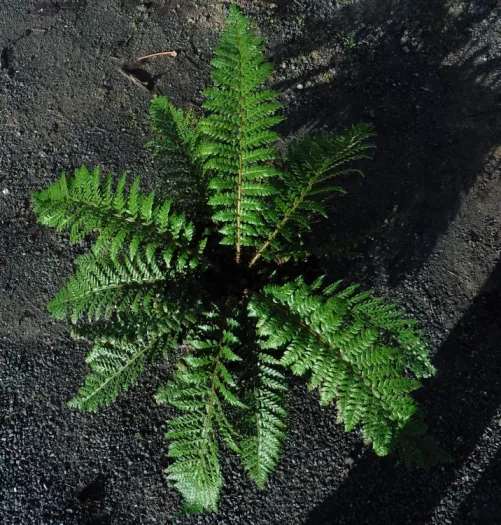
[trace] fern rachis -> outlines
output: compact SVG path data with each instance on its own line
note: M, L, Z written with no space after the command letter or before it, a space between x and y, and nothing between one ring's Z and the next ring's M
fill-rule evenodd
M396 308L351 285L343 289L338 281L324 287L324 278L297 277L298 268L282 262L314 263L305 241L315 216L326 216L324 202L344 190L331 179L359 171L352 163L369 155L372 128L362 123L336 134L293 140L285 157L278 160L273 145L279 138L273 127L281 121L276 92L261 87L270 77L273 69L264 59L262 40L255 35L246 18L232 5L212 66L213 86L205 91L204 114L200 119L173 106L164 96L155 98L150 108L154 138L151 145L168 177L188 178L195 192L180 190L176 201L141 192L137 178L126 193L127 179L124 175L114 187L112 175L80 168L68 179L64 174L45 191L32 193L39 222L69 232L72 243L93 235L93 251L77 259L77 271L48 306L56 318L72 320L75 336L94 342L87 360L92 372L70 406L91 411L108 404L136 383L145 367L173 352L179 365L171 380L156 393L157 402L171 404L179 413L169 421L169 465L165 475L184 496L186 511L215 511L224 480L218 458L225 447L241 457L244 469L260 488L265 486L278 461L287 426L287 371L309 378L309 388L318 390L322 405L337 404L338 417L348 431L360 424L366 440L380 456L396 450L409 463L427 464L435 443L425 436L426 426L411 392L420 386L419 380L434 375L427 348L410 320ZM189 205L186 195L196 197L197 209Z

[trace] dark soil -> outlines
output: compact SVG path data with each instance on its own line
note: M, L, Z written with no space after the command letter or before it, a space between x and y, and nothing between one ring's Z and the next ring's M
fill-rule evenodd
M287 121L280 130L287 138L306 131L327 131L362 120L373 122L378 133L376 158L365 166L365 176L343 181L350 194L332 206L331 219L317 230L318 240L329 241L333 252L321 262L332 277L342 275L376 288L418 318L433 350L439 375L419 393L431 430L454 459L453 465L408 473L396 457L376 458L355 433L345 435L332 410L321 409L300 383L295 384L291 405L290 432L279 467L265 492L253 488L231 456L223 458L226 484L218 515L179 517L180 497L165 482L161 473L168 461L163 436L170 410L153 404L152 394L167 376L167 368L152 369L135 389L98 415L79 414L65 407L85 376L85 345L70 340L68 324L51 321L44 307L72 270L72 261L79 248L70 248L66 237L36 225L28 190L43 188L63 170L99 163L111 170L140 173L148 186L160 186L162 179L143 144L148 140L147 108L153 93L164 93L185 107L200 104L199 90L208 84L208 66L227 5L213 0L68 0L54 1L0 0L0 524L126 525L163 523L200 524L494 524L501 522L501 5L497 1L393 0L287 0L240 2L266 37L276 72L274 83L288 104ZM160 57L136 63L137 58L153 51L178 50L178 58Z

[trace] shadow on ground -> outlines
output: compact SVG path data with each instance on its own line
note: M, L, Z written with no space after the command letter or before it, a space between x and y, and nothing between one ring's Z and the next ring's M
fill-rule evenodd
M417 471L408 472L392 458L380 459L369 453L353 468L343 485L310 514L308 525L348 523L389 523L425 525L427 520L417 523L409 520L409 507L413 507L412 516L435 516L437 523L449 523L441 514L441 500L457 498L465 514L475 516L477 525L499 523L501 492L496 466L499 462L500 450L495 450L499 444L489 442L489 435L500 422L501 388L501 326L499 321L501 309L501 262L439 352L436 361L439 373L438 378L420 393L420 400L427 411L430 427L439 436L443 446L455 459L454 467L436 468L429 472ZM490 490L481 490L482 484Z
M384 252L391 284L396 284L404 274L419 269L457 213L462 198L472 187L488 156L501 142L501 52L497 35L500 9L496 1L467 1L463 10L450 10L444 0L409 1L384 0L380 2L356 2L336 11L336 18L327 18L320 8L306 2L280 2L276 19L285 18L292 25L302 24L301 38L292 37L272 50L278 71L283 67L297 74L277 80L275 87L280 91L289 91L293 100L283 133L295 133L300 129L330 130L362 120L373 122L378 133L375 159L365 166L365 179L352 178L345 182L350 195L332 207L330 218L336 225L334 242L363 237L366 232L373 232L392 217L392 228L385 228L380 244ZM324 57L321 50L329 47L332 51Z
M332 207L329 219L337 236L325 239L327 228L317 228L317 241L345 242L371 232L371 247L366 243L363 252L377 250L383 256L369 264L369 276L379 273L383 264L391 286L421 269L449 229L470 191L489 187L485 172L488 158L500 158L501 128L501 59L499 40L492 40L501 28L499 3L492 1L467 1L463 10L452 11L443 0L387 2L356 2L339 10L336 18L325 18L320 10L297 2L279 2L277 17L285 17L292 25L302 23L304 36L277 45L273 55L278 69L297 71L295 77L278 79L274 88L288 93L293 101L282 133L291 135L306 130L326 131L362 120L373 122L378 133L376 158L365 166L366 178L344 181L350 195ZM500 454L496 438L488 438L500 423L501 387L501 262L481 289L434 359L440 374L418 395L428 414L429 425L455 461L453 465L426 472L407 472L395 458L377 459L370 451L355 463L344 483L310 514L307 524L392 523L418 525L415 516L426 516L418 524L435 523L501 524L501 487L497 479ZM322 60L320 50L327 46L334 50L327 62ZM378 231L390 217L390 225ZM482 206L482 199L476 199L476 206Z

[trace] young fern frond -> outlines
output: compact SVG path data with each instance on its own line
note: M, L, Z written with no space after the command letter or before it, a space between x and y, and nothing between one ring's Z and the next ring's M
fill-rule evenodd
M249 408L245 412L245 427L246 431L239 445L242 462L251 479L256 483L259 488L263 489L267 483L269 475L274 471L280 456L282 442L285 437L285 433L287 412L284 407L287 388L284 375L280 369L280 362L263 349L257 354L257 374L250 382L250 386L244 400Z
M334 194L345 194L342 187L330 184L331 178L350 173L360 173L360 170L348 165L352 161L369 158L367 151L375 147L366 140L374 135L371 125L361 123L338 133L315 138L309 137L293 141L290 146L287 161L287 169L280 172L281 189L274 198L273 206L268 207L264 215L269 226L270 232L264 243L261 244L249 264L251 268L261 257L270 258L276 253L283 257L285 247L289 247L289 255L304 258L306 254L300 254L300 250L291 250L290 245L303 232L309 230L311 217L316 214L327 217L323 202Z
M114 192L112 176L108 174L103 178L98 167L91 172L85 166L76 170L74 176L68 179L64 173L45 190L33 193L34 209L40 223L60 230L69 229L71 242L77 242L95 231L99 234L94 247L95 253L108 248L113 258L126 243L131 243L131 251L147 243L160 243L169 249L171 260L176 259L194 268L199 262L198 257L206 242L197 238L194 224L186 219L186 215L177 213L171 209L171 200L156 201L154 192L144 194L140 192L139 179L136 178L127 195L125 192L126 174L121 177Z
M216 51L216 57L212 62L212 78L214 85L203 93L206 98L203 107L210 113L201 120L199 128L205 138L200 149L204 170L210 178L209 185L210 197L208 203L214 210L213 219L220 226L221 244L235 246L235 261L239 263L245 246L258 246L269 233L262 218L262 213L265 209L265 198L276 192L273 180L279 172L269 164L277 156L271 145L279 137L272 129L282 118L274 115L282 105L275 101L277 93L268 89L262 91L261 86L273 74L271 65L264 62L263 41L250 30L248 21L235 6L231 6L227 23Z
M435 370L429 361L426 347L412 329L411 324L393 305L384 305L380 299L375 299L367 292L357 294L355 285L336 293L336 284L320 290L320 280L309 287L301 277L288 284L266 286L262 294L254 293L249 305L249 314L257 319L258 334L265 339L265 348L285 351L280 361L297 375L310 374L309 387L319 389L321 403L325 405L336 401L340 420L344 421L346 431L352 430L357 424L361 424L368 442L372 442L375 452L379 455L387 455L398 430L404 427L416 412L416 405L409 393L419 388L420 382L410 376L411 372L418 378L431 376Z
M203 177L200 160L198 154L200 139L200 133L198 129L198 118L194 111L185 112L181 109L177 108L164 96L155 96L150 106L150 120L154 137L148 145L152 148L154 157L158 159L161 169L165 176L168 191L183 208L192 210L195 202L198 208L206 208L206 182ZM196 208L195 213L201 210Z
M236 432L226 416L229 407L242 408L246 406L235 396L236 382L230 369L230 365L242 360L233 350L240 343L235 333L239 326L226 305L222 310L216 307L205 314L205 323L196 328L192 338L186 342L194 351L182 360L172 380L156 394L157 403L168 403L184 413L169 421L169 432L165 435L169 442L169 456L175 460L166 470L167 476L181 493L185 500L185 510L189 512L199 512L203 510L215 511L223 481L218 459L219 447L218 439L222 439L233 451L238 451Z

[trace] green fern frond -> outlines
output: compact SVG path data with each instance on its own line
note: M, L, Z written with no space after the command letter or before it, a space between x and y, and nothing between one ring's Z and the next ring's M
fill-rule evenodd
M160 163L160 167L165 177L168 192L183 209L189 208L192 212L196 202L196 212L200 212L200 207L206 206L206 183L203 179L201 163L198 157L200 138L198 127L198 119L194 111L185 112L175 106L164 96L155 96L150 106L150 120L154 137L148 145L153 149L153 153Z
M164 284L168 275L163 268L164 262L154 251L144 254L138 251L132 258L126 255L112 259L99 257L91 253L77 258L77 271L75 275L70 277L67 283L48 305L50 313L57 319L70 318L74 324L85 315L89 321L103 318L107 319L114 313L130 309L134 312L148 308L156 294L160 292L159 286Z
M263 349L257 356L257 372L251 381L251 387L244 400L249 408L245 412L246 416L245 425L246 431L245 436L239 444L243 464L249 475L259 488L263 489L267 482L270 474L274 471L281 452L281 447L285 434L287 412L284 407L284 398L287 388L284 375L280 370L280 362Z
M270 232L264 243L259 246L249 265L252 267L264 255L266 259L275 256L284 257L284 247L289 247L291 243L295 243L302 232L309 230L311 217L315 215L327 216L324 206L325 200L334 194L345 194L344 188L331 184L331 178L350 173L361 173L359 169L345 166L354 161L368 157L367 151L375 147L366 141L374 134L371 126L363 123L347 129L340 133L315 138L309 137L293 141L290 147L285 169L280 174L280 186L272 206L268 207L264 213ZM305 258L305 254L301 250L289 250L288 255Z
M126 174L121 177L114 192L111 173L102 178L99 166L91 172L85 167L75 170L75 176L68 179L65 174L43 191L33 192L34 210L40 223L60 230L70 229L70 241L77 242L95 231L99 233L94 248L96 253L108 248L112 256L116 255L123 245L130 243L135 248L147 243L160 243L168 246L172 252L171 258L182 259L193 268L199 263L199 255L205 244L205 240L200 241L197 237L194 224L186 219L185 215L174 212L171 208L171 200L156 201L154 192L147 194L140 193L139 181L136 177L127 196L125 192Z
M103 406L107 406L116 399L119 394L127 390L136 383L147 362L151 360L162 351L163 347L167 344L166 335L162 336L158 335L150 339L144 340L139 339L134 342L112 338L101 338L96 341L86 360L93 372L88 375L84 384L76 397L69 402L68 406L84 411L94 411Z
M280 362L298 375L310 374L310 388L319 389L321 403L325 405L336 399L340 420L344 421L346 430L351 430L358 424L362 424L366 439L372 443L377 455L388 454L395 433L409 421L416 411L416 405L409 393L419 388L420 383L408 375L412 373L417 377L430 377L434 372L426 347L413 331L412 324L395 307L384 305L381 300L372 298L367 292L357 293L355 285L336 293L336 286L329 286L319 292L320 281L309 287L301 277L290 284L265 286L263 294L254 294L249 305L249 314L257 319L257 329L268 349L285 349ZM406 345L399 343L404 338Z
M372 125L365 123L361 123L350 127L339 133L325 135L318 137L304 137L293 141L290 145L287 160L293 175L287 180L288 186L296 192L300 192L310 180L311 174L316 176L315 184L318 185L334 177L338 176L340 167L356 160L371 158L366 153L376 146L372 143L366 141L375 135ZM322 188L320 186L316 189L320 192Z
M72 328L72 334L74 338L92 342L103 339L115 339L133 344L137 339L148 340L159 335L169 334L171 346L164 349L175 349L182 342L179 338L181 332L191 330L199 321L203 310L201 290L191 286L190 282L180 280L174 283L170 282L162 292L154 295L148 303L146 308L120 311L115 310L109 318L102 318L96 321L86 322L80 322Z
M166 469L167 477L181 493L185 499L185 509L189 512L198 512L204 510L215 511L223 481L218 459L219 437L232 449L238 451L236 432L226 416L229 407L240 408L246 407L235 394L236 382L230 368L231 364L242 360L232 349L240 343L235 333L239 326L238 322L229 314L216 307L205 314L205 323L197 327L196 332L187 342L194 352L183 359L172 380L164 387L160 389L156 397L157 403L168 403L184 413L171 420L166 438L170 440L169 455L175 462Z
M123 311L115 311L111 318L85 325L78 325L71 331L75 339L92 340L94 345L86 360L91 367L92 371L78 395L70 402L70 406L83 410L94 410L115 400L119 393L126 390L135 383L146 364L160 355L167 357L170 351L177 350L181 330L191 330L200 319L198 313L202 304L194 290L182 283L177 286L171 284L168 295L157 295L149 300L146 308Z
M272 182L279 172L269 164L275 159L275 150L269 146L279 138L272 128L283 119L274 115L282 105L276 102L277 93L269 89L261 90L261 86L268 80L272 73L272 66L264 61L263 42L249 27L249 22L235 6L231 6L229 16L213 61L211 74L214 86L204 92L206 100L202 106L210 113L200 121L199 129L206 138L200 149L204 170L210 176L209 189L211 196L208 203L214 210L213 220L221 225L219 230L223 237L220 243L235 246L235 259L239 263L243 247L259 245L268 232L261 217L265 207L263 199L277 192Z

